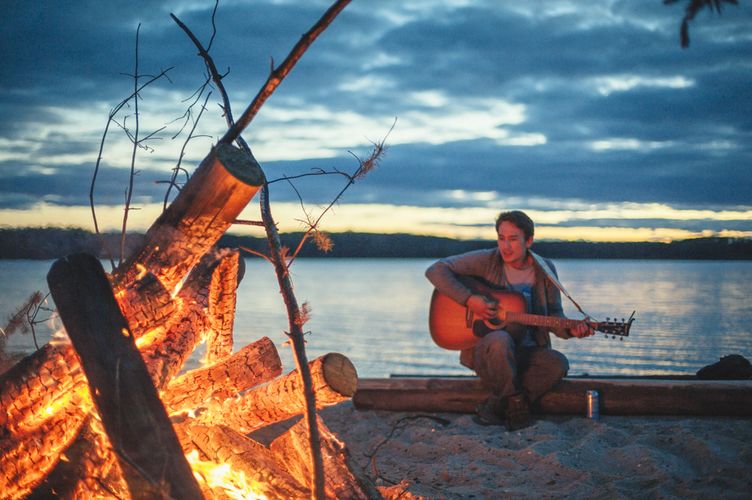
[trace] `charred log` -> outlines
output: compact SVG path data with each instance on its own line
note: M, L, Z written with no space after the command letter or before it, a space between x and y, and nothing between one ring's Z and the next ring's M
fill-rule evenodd
M236 398L226 400L222 404L209 406L199 417L200 422L206 424L222 424L246 433L265 425L283 420L295 415L303 413L305 406L305 400L302 390L302 383L298 372L294 371L263 386L255 388ZM357 387L357 373L349 359L339 353L330 353L313 361L309 364L316 394L317 408L323 408L350 398L354 394Z
M269 338L265 337L242 349L225 360L210 366L193 370L171 381L161 399L170 413L197 408L212 403L220 403L255 386L271 380L280 375L282 371L281 361L273 342Z
M326 497L331 498L365 499L381 497L374 485L369 482L356 466L351 465L345 444L336 437L327 427L321 418L317 417L321 440L322 457L324 462ZM300 420L286 432L272 442L270 447L274 454L275 459L294 476L306 479L306 486L310 488L311 467L310 458L310 446L307 426L304 420Z
M310 492L300 484L298 480L287 472L276 463L269 450L243 435L224 426L204 426L196 424L179 427L179 433L185 434L182 440L184 447L194 445L208 461L230 465L234 471L241 472L250 480L251 486L255 493L265 495L269 498L310 498Z

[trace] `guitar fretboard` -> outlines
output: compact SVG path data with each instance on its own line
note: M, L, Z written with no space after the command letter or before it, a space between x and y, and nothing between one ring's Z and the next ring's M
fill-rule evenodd
M532 314L522 313L506 312L506 321L513 323L518 323L531 326L542 326L552 328L572 328L581 322L581 321L551 316L534 315ZM595 329L598 329L599 324L590 322L591 326Z

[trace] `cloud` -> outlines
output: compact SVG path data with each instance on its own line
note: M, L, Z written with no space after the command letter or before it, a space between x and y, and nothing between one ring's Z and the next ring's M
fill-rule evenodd
M489 210L512 204L545 210L568 203L661 205L738 213L739 218L728 222L719 215L685 221L607 214L589 217L587 224L613 227L654 224L691 231L705 227L750 230L749 207L752 116L750 6L729 7L720 15L701 15L691 24L692 48L679 49L678 30L683 11L652 0L595 3L549 0L532 2L391 0L351 4L316 41L244 134L270 178L335 168L350 172L375 141L381 140L397 118L381 168L346 193L347 203ZM48 1L11 3L0 25L0 42L7 52L0 80L0 110L7 119L0 123L0 208L30 206L39 200L70 206L88 203L88 184L109 111L133 90L136 29L140 22L139 72L149 76L171 67L167 76L145 90L139 104L140 138L159 130L139 151L139 203L160 202L164 188L154 182L167 178L185 144L184 166L191 171L226 128L215 90L196 132L199 137L185 145L186 121L179 119L206 75L195 48L168 15L175 12L207 46L212 35L212 4L185 0L89 2L62 8ZM268 76L271 62L278 64L329 5L329 1L221 1L211 50L238 116ZM105 144L104 174L96 188L100 203L121 204L132 145L119 126L135 127L135 110L131 104L116 117ZM311 203L326 204L341 186L342 177L309 177L295 184ZM279 202L297 202L297 193L282 182L273 185L273 197Z

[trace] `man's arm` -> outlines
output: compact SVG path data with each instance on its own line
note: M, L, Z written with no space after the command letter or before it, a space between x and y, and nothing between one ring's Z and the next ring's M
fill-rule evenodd
M427 269L425 274L428 280L442 293L460 304L469 307L475 315L484 319L495 317L497 313L497 303L489 300L484 296L475 294L456 277L459 276L474 276L487 279L492 265L493 250L480 250L441 259L433 264Z
M584 320L572 328L568 328L552 329L552 333L561 338L566 339L574 337L581 338L590 336L595 333L585 320ZM549 282L547 286L548 309L549 315L566 318L563 309L561 299L561 294L559 290L554 284ZM552 261L545 259L554 275L558 280L558 273Z

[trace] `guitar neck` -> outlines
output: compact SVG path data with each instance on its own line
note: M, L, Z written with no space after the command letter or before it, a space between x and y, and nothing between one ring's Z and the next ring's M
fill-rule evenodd
M546 316L523 313L507 312L505 319L509 322L522 324L530 326L539 326L553 328L572 328L581 322L581 321L552 316ZM597 328L597 324L592 324L593 328Z

